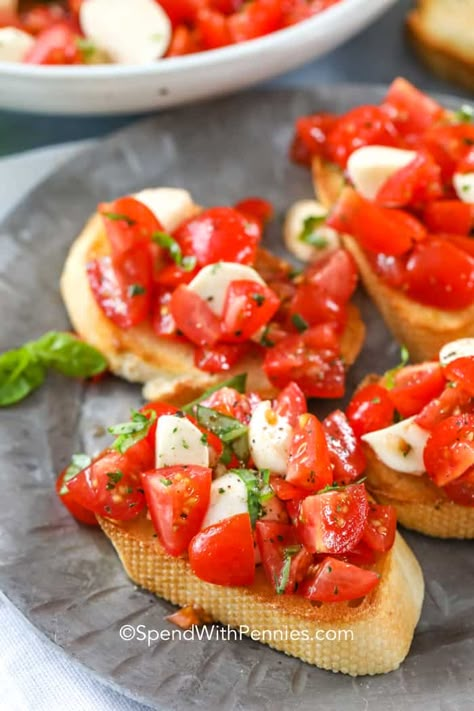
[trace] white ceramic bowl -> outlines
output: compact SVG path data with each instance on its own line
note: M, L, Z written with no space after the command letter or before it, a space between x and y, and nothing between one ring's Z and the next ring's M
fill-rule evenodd
M294 68L331 50L366 26L397 0L344 0L310 19L262 38L220 49L156 62L152 64L139 66L126 66L116 65L45 67L0 62L0 108L43 113L84 114L119 114L164 108L237 90Z

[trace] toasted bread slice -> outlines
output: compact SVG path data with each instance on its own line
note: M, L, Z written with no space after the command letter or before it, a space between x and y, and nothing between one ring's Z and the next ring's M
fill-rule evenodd
M474 0L418 0L417 7L410 12L407 18L407 27L408 35L414 48L424 63L440 77L454 82L472 91L474 90L474 47L472 35L472 25L474 21Z
M143 393L145 399L154 400L162 399L178 405L185 403L221 380L223 376L210 374L195 368L193 360L193 348L188 344L158 337L148 322L126 330L119 328L108 319L97 304L89 286L85 267L90 260L108 253L108 245L100 216L96 214L89 221L70 249L61 278L61 293L74 329L86 341L100 350L107 359L111 371L127 380L144 384ZM270 397L277 393L263 371L261 355L255 353L242 360L234 370L227 373L226 378L243 371L248 374L247 383L249 390L260 392L264 397ZM346 363L352 364L361 349L365 334L365 328L356 307L351 306L349 319L341 344L341 351ZM265 279L265 270L274 266L286 267L286 263L264 250L259 250L256 267Z
M381 313L387 325L398 342L407 346L412 361L419 362L437 359L440 348L447 342L460 338L474 336L474 306L459 310L445 310L420 304L406 296L400 291L392 288L376 275L362 250L354 238L344 234L343 239L344 246L353 256L358 266L364 286ZM342 173L339 167L315 157L312 167L313 178L316 192L320 201L329 208L334 204L344 184Z
M126 523L115 522L100 518L100 525L113 544L128 574L134 583L179 606L194 604L200 606L217 621L241 629L244 634L260 633L261 641L278 650L324 669L355 675L384 673L396 669L407 655L422 606L424 587L422 572L415 557L399 533L393 548L384 558L380 566L381 581L377 587L357 604L345 602L317 605L302 597L277 595L266 581L262 570L258 567L255 582L250 587L223 587L203 582L193 574L186 558L174 558L166 554L156 538L150 522L144 516Z
M461 506L450 500L442 489L436 486L426 474L420 476L398 472L387 466L377 458L371 447L363 442L363 448L368 463L365 472L367 489L380 503L393 505L396 510L398 522L407 528L435 537L442 538L474 539L474 507ZM359 387L378 382L378 375L368 375Z

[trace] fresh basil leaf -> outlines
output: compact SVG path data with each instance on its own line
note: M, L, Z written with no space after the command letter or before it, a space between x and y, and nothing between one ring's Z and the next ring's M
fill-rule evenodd
M327 214L320 216L310 216L305 219L303 223L303 228L299 236L299 240L318 249L322 249L327 246L327 239L322 235L317 232L318 228L322 226L327 218Z
M200 425L214 433L224 442L231 442L247 434L248 427L235 418L223 414L213 409L201 405L197 405L196 410L196 417Z
M402 345L400 353L401 362L396 366L385 373L383 379L384 385L388 390L392 389L395 385L395 380L397 372L408 364L410 357L409 353L406 347Z
M103 372L107 367L107 362L101 353L93 347L71 334L64 332L51 331L45 334L38 340L30 344L37 356L44 365L52 368L67 376L77 378L87 378Z
M81 453L72 454L71 462L64 473L63 484L60 491L60 495L64 495L68 493L67 483L87 467L91 464L92 460L88 455Z
M152 240L160 246L168 251L169 254L173 261L185 271L192 271L196 266L197 260L195 256L183 256L181 248L178 242L170 235L164 232L154 232L152 235Z
M455 115L455 120L459 123L472 123L474 119L474 107L467 104L463 104L459 110L455 112L454 117Z
M302 333L308 329L309 328L309 324L308 323L301 315L297 313L293 313L291 317L291 320L293 324L298 331L298 332Z
M142 413L132 410L131 421L114 425L108 428L109 432L117 436L116 441L112 444L112 448L123 454L132 446L146 437L152 424L156 421L157 417L156 412L149 410L150 418Z
M0 355L0 406L7 406L12 405L20 401L36 389L44 382L45 376L45 367L37 358L32 348L28 344L18 349L11 350Z
M249 514L251 519L252 527L263 514L263 504L268 500L274 496L274 491L270 488L266 479L266 470L261 472L251 469L232 469L231 472L236 474L242 479L245 484L247 489Z
M279 577L275 581L275 587L277 594L284 594L284 593L289 581L289 577L291 569L291 564L293 556L297 554L301 550L301 546L297 545L293 546L290 546L284 549L284 561Z
M113 212L102 212L101 215L112 221L121 221L125 222L130 225L136 224L136 221L131 218L125 214Z
M207 399L213 393L225 387L232 388L243 394L246 390L247 373L242 373L220 382L214 386L211 387L204 392L197 398L183 407L182 410L186 413L190 414L200 402Z

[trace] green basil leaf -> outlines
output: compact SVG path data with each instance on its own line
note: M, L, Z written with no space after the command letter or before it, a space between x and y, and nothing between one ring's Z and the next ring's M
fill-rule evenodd
M78 378L87 378L103 372L107 367L107 362L100 352L74 335L64 332L51 331L29 345L33 348L35 353L44 365L53 368L66 376Z
M41 362L37 359L32 349L27 345L17 349L8 351L0 355L0 406L8 406L19 402L36 389L44 382L45 376L45 369Z
M299 236L299 240L318 249L322 249L327 246L327 239L322 235L317 232L318 228L322 226L327 218L327 214L320 216L310 216L305 219L303 223L303 228Z
M64 495L68 493L67 483L87 467L91 464L92 460L88 455L81 453L72 454L71 462L67 468L64 475L62 487L60 491L60 495Z
M183 256L181 248L178 242L170 235L164 232L156 232L152 234L152 240L160 246L168 251L170 256L178 266L179 266L185 271L192 271L196 266L197 260L195 256Z
M454 117L455 115L455 120L459 123L472 123L474 120L474 107L467 104L463 104L459 110L455 112Z
M109 433L118 436L111 447L123 454L132 446L146 437L152 424L156 421L157 417L156 412L149 410L149 417L137 411L132 410L131 420L127 422L114 425L108 428Z
M290 546L284 549L284 561L279 577L275 581L275 587L277 594L284 594L286 588L288 584L291 568L291 564L293 556L297 554L301 550L301 546L296 545L294 546Z
M190 415L196 406L215 392L225 387L232 388L243 394L246 390L247 373L242 373L220 382L214 386L211 387L204 392L197 398L183 407L182 410Z
M409 353L406 347L402 345L400 353L401 362L396 366L385 373L383 379L384 385L388 390L392 389L395 385L395 379L397 372L407 365L410 359Z
M125 222L130 225L136 224L136 221L131 218L125 214L113 212L102 212L101 215L112 221L121 221Z
M231 442L247 434L248 427L235 418L223 414L213 409L205 407L201 405L197 405L196 410L196 417L200 425L214 433L224 442Z
M267 470L259 471L252 469L232 469L231 472L236 474L242 479L245 484L247 489L249 513L253 527L257 520L263 515L264 511L263 504L275 495L273 491L269 486L266 473Z
M293 313L291 317L292 322L296 329L301 333L305 331L309 328L309 324L308 323L301 315L297 313Z

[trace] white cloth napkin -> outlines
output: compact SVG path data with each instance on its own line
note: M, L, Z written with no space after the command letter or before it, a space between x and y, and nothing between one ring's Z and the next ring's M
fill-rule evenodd
M0 592L0 710L11 711L116 711L143 711L146 707L128 699L97 681L84 669L71 661L62 650L39 636L32 626ZM21 199L56 168L90 142L81 142L37 150L0 160L0 220L4 217Z

